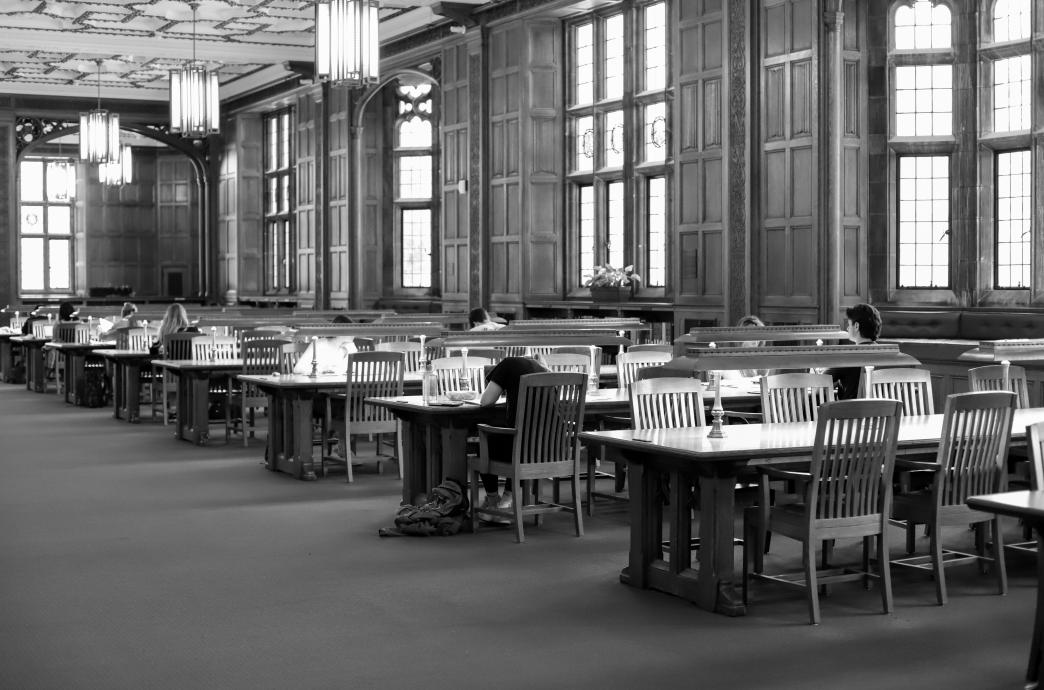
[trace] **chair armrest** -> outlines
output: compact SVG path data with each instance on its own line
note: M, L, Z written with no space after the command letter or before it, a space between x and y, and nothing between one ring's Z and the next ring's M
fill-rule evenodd
M476 427L480 435L487 435L494 434L499 435L512 436L516 434L516 429L514 428L499 427L486 424L478 424Z
M937 471L941 469L940 464L936 462L924 461L916 461L897 457L895 463L895 468L905 470L918 470Z
M811 480L811 473L805 472L773 468L770 466L763 466L759 468L762 473L767 476L776 479L790 480L794 481L807 482Z

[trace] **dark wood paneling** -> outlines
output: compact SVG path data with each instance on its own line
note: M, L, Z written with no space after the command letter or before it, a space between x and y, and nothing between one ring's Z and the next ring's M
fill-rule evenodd
M239 161L236 172L238 193L236 197L238 282L237 286L239 296L261 296L263 288L263 216L262 175L263 145L264 137L262 119L258 114L244 114L238 116L235 130L236 142L236 155Z
M522 37L525 31L522 22L516 21L491 30L488 44L490 52L489 76L490 112L490 172L489 189L491 201L489 222L491 269L489 279L490 298L497 300L518 301L521 295L517 290L521 268L519 261L523 209L520 202L519 149L518 137L520 112L519 85Z
M468 103L469 75L467 67L468 45L461 44L442 51L445 68L441 85L441 96L444 107L440 129L442 140L441 208L442 212L441 233L442 260L441 291L444 299L467 300L468 280L469 209L467 185L469 177L469 109L460 105Z
M300 298L314 302L316 283L316 254L315 249L317 237L317 195L320 190L317 174L317 118L322 113L319 105L310 93L304 93L297 100L294 127L294 153L296 157L294 210L295 214L295 294Z
M328 216L328 245L327 281L331 307L338 308L349 306L349 277L350 263L349 252L350 206L349 202L350 160L350 138L349 134L350 112L348 90L337 87L328 89L328 133L329 149L327 162Z

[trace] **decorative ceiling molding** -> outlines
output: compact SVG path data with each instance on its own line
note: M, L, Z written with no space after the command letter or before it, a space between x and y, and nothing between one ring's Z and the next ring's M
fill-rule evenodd
M0 0L0 93L92 97L97 89L95 60L102 59L102 99L166 100L169 71L193 56L192 11L188 2L169 0ZM313 61L314 3L310 0L200 0L196 30L196 57L219 70L222 99L243 92L238 89L225 93L229 86L287 62ZM438 0L382 0L380 33L383 44L447 20L431 11ZM463 13L462 5L487 5L489 0L465 0L453 4Z

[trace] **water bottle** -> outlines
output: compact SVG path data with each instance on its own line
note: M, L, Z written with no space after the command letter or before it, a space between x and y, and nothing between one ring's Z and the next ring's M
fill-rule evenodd
M435 383L432 364L430 360L425 360L422 373L422 400L423 404L428 405L434 401L435 397L434 385Z

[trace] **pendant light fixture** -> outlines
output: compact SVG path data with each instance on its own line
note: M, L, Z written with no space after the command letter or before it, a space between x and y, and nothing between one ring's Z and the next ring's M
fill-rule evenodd
M80 158L90 163L107 163L119 157L119 115L108 111L101 108L101 59L97 59L97 108L88 112L80 114Z
M132 182L132 153L130 145L123 145L120 149L120 154L117 160L107 163L100 164L98 168L100 182L106 185L113 186L121 186Z
M315 75L337 84L364 86L379 83L379 67L378 0L319 0L316 4L315 49Z
M217 72L208 70L206 64L196 59L196 14L199 3L189 3L192 10L192 59L183 64L181 68L170 71L170 128L172 132L179 133L184 137L199 138L219 131L219 88Z

